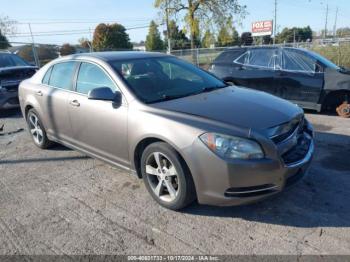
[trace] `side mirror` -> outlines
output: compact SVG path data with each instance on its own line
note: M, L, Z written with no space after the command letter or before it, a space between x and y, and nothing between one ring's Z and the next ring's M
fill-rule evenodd
M110 88L106 87L99 87L101 88L96 88L89 91L88 95L88 99L93 100L97 100L112 101L114 104L119 106L122 102L122 96L120 92L119 91L113 92Z

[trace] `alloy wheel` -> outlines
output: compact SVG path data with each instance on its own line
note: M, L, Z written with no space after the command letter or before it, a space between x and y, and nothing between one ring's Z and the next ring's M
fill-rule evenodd
M158 152L154 152L149 155L146 161L146 165L145 172L147 176L148 181L154 193L157 197L163 201L167 202L171 202L175 200L179 192L179 178L178 174L174 165L165 154Z
M42 144L44 138L43 131L39 123L38 117L34 114L30 114L29 117L29 125L30 131L35 142L36 143L39 145Z

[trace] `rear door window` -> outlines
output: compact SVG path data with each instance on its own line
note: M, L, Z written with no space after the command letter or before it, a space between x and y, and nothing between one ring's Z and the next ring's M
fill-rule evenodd
M277 61L278 55L277 49L269 48L265 48L267 49L252 49L248 51L236 60L236 62L247 66L250 66L262 68L274 69L276 61Z
M222 52L214 61L215 64L232 64L236 58L240 56L245 50L243 49L241 50L233 50Z
M53 66L50 79L49 80L49 85L59 88L68 90L72 90L72 81L75 71L77 63L74 61L70 61L68 62L64 62L56 64Z
M282 53L282 68L283 70L294 71L299 71L309 73L314 73L316 70L317 64L317 60L314 58L299 50L288 49L284 49Z
M50 67L45 74L43 79L42 82L44 84L49 85L49 82L52 70L52 67Z

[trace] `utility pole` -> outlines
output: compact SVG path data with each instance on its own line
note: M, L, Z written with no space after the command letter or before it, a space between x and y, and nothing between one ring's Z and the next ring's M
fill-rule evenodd
M171 53L171 41L170 37L169 20L169 0L166 0L166 22L167 36L168 52L170 55Z
M293 41L293 45L295 48L296 40L296 31L294 28L293 34L294 33Z
M93 43L93 39L91 31L91 28L89 28L90 41L88 41L90 52L90 53L93 52L93 48L92 43Z
M329 7L328 2L327 0L326 11L325 24L324 35L324 39L326 39L327 35L328 20Z
M274 46L276 42L277 28L277 0L275 0L274 3L274 22L273 20L274 24L274 34L273 42Z
M337 38L336 37L337 26L338 12L338 7L336 8L335 21L333 29L333 39Z
M29 29L31 35L32 41L32 49L35 62L36 66L39 67L40 67L40 61L38 57L38 55L36 51L34 39L34 37L32 33L31 25L32 24L28 23Z

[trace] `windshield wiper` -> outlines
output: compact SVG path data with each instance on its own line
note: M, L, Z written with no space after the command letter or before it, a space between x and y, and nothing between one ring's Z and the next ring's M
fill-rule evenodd
M184 94L178 95L169 95L165 94L161 95L161 98L154 100L149 101L146 103L155 103L160 102L167 101L171 100L185 97L199 94L201 93L210 92L217 89L223 88L229 86L227 85L216 85L218 86L207 87L203 88L198 91L191 93Z
M180 98L185 97L193 94L174 95L169 95L163 94L161 97L161 98L154 100L148 101L148 103L153 103L167 101Z
M227 85L216 85L218 86L214 86L206 87L202 88L202 89L195 93L196 94L204 93L213 91L219 89L224 88L229 86Z

